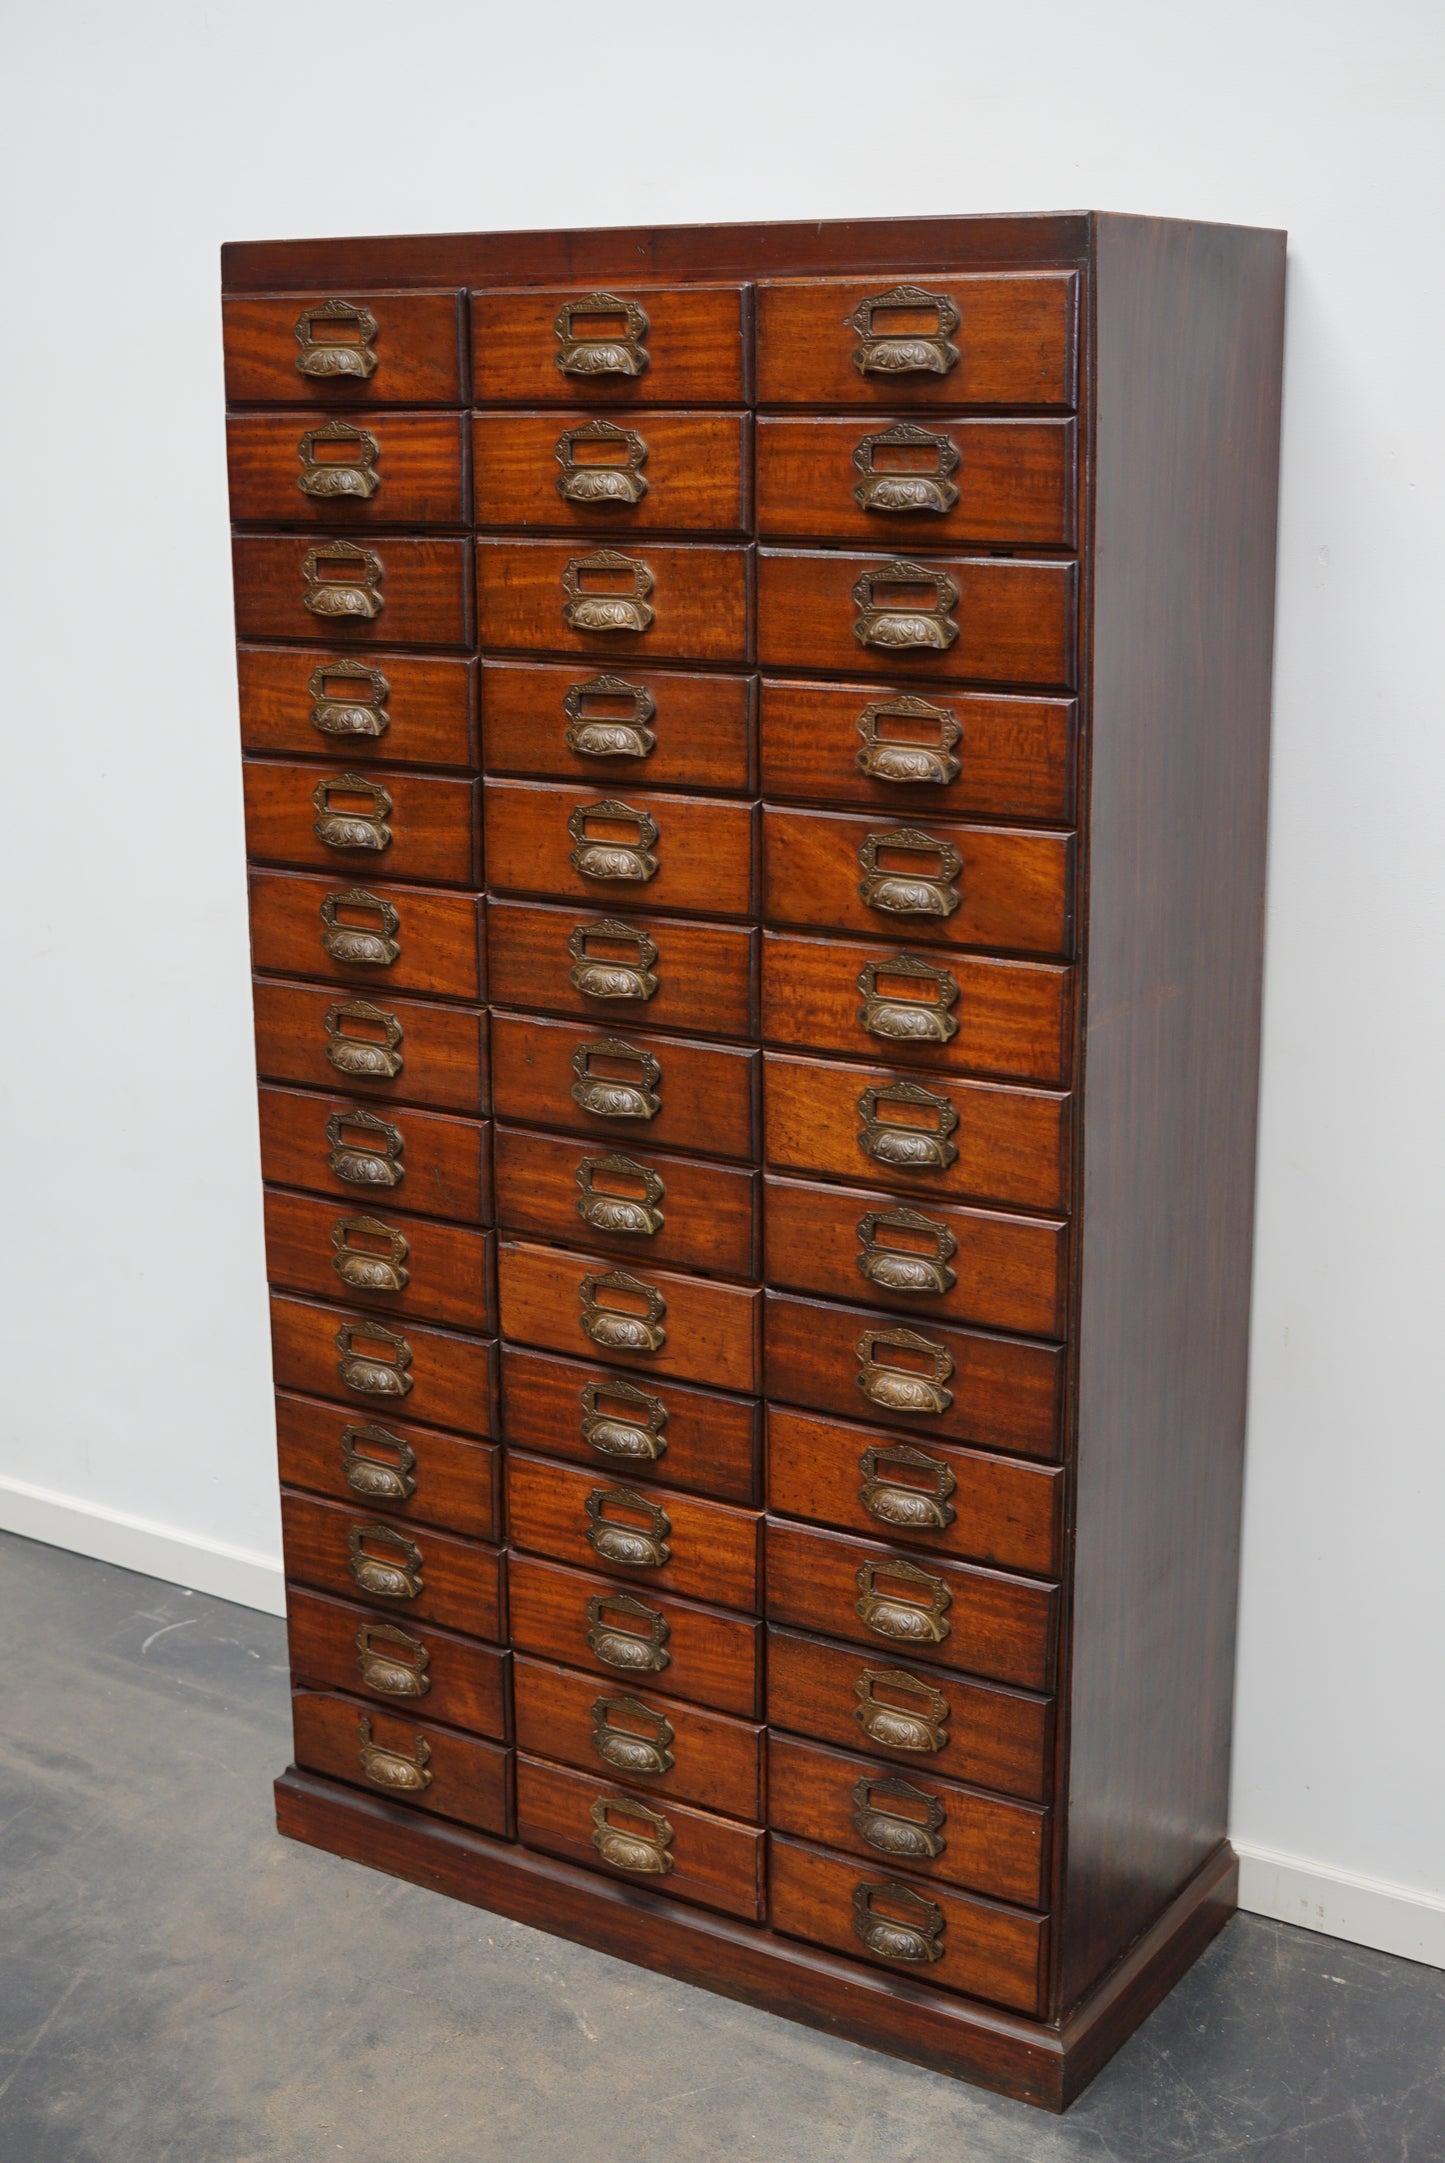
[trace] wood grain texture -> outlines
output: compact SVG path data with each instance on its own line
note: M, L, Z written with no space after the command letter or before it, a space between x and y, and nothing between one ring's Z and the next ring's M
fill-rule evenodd
M748 394L749 341L745 291L735 286L650 287L645 296L634 294L625 271L614 296L642 303L648 326L641 342L648 359L636 375L607 372L567 373L557 364L563 349L555 324L560 308L588 297L587 283L528 290L513 289L473 292L471 300L474 403L543 403L565 407L581 403L593 411L621 406L739 404Z
M605 1362L640 1377L655 1374L703 1383L734 1392L755 1392L760 1383L760 1291L638 1265L625 1272L664 1301L658 1325L664 1338L656 1350L632 1349L612 1342L601 1352ZM507 1239L499 1246L499 1291L503 1333L512 1340L576 1357L597 1348L583 1326L582 1289L587 1278L617 1273L616 1259L593 1252L564 1252ZM643 1310L640 1294L604 1295L614 1304L625 1298L628 1312Z
M490 1023L497 1111L503 1118L570 1130L633 1154L656 1144L747 1160L757 1153L760 1054L753 1049L658 1035L633 1027L630 1019L617 1024L553 1020L496 1009ZM580 1059L588 1073L614 1074L635 1090L646 1080L648 1059L658 1070L650 1091L656 1107L643 1117L632 1102L627 1112L600 1111L574 1095ZM589 1049L605 1042L626 1048L608 1053Z
M651 1483L639 1510L626 1468L591 1471L528 1456L513 1446L508 1448L506 1478L509 1539L514 1547L576 1568L600 1571L644 1594L654 1588L749 1613L759 1610L762 1561L762 1516ZM615 1561L606 1549L605 1532L609 1524L660 1533L668 1557L655 1567ZM660 1528L654 1513L660 1509L666 1522ZM594 1523L589 1502L600 1511ZM590 1535L601 1529L601 1545Z
M635 1136L602 1152L594 1143L504 1127L493 1142L498 1188L497 1222L508 1232L572 1245L582 1237L628 1266L628 1258L739 1278L756 1276L762 1216L757 1172L640 1148ZM597 1213L611 1195L641 1202L662 1221L649 1233L630 1228L612 1232ZM652 1180L661 1188L654 1201L647 1201Z
M1075 546L1075 423L1056 420L955 419L936 423L928 430L938 444L876 444L866 440L891 431L877 411L844 418L761 417L757 434L757 520L760 536L897 544L902 552L975 543L1070 548ZM958 495L946 508L900 511L882 507L865 484L866 502L857 500L863 469L854 458L861 446L867 474L941 477Z
M737 1038L755 1036L757 934L738 925L687 920L599 906L551 907L498 899L490 901L487 912L492 1001L500 1006L586 1016L598 1024L597 1035L632 1037L634 1025ZM567 941L578 930L585 934L585 958L636 964L640 934L657 949L647 966L657 985L640 996L596 995L570 981L574 962ZM629 929L621 940L600 927L621 920Z
M282 1492L283 1547L287 1574L309 1588L341 1597L405 1623L411 1619L457 1630L468 1636L497 1641L505 1636L505 1556L501 1550L425 1527L378 1531L373 1515L363 1504L335 1505L300 1493ZM364 1581L367 1556L395 1564L407 1545L419 1557L411 1574L417 1588L414 1594L389 1597L370 1590ZM359 1542L359 1574L352 1561L358 1552L352 1533Z
M655 1804L643 1805L612 1781L519 1755L517 1771L518 1835L524 1844L621 1877L624 1883L664 1884L673 1897L715 1908L750 1922L761 1921L764 1913L765 1837L763 1831L669 1800L664 1814L668 1837L665 1849L652 1849L666 1858L664 1875L620 1869L598 1848L594 1806L602 1804L609 1824L656 1840Z
M621 1679L610 1688L593 1676L520 1656L514 1666L516 1726L519 1749L607 1778L612 1770L598 1743L602 1726L656 1741L663 1721L672 1732L666 1746L673 1764L655 1772L632 1764L625 1772L627 1786L652 1799L671 1798L734 1818L758 1823L763 1809L765 1730Z
M405 1718L411 1713L502 1742L510 1740L511 1653L455 1634L408 1622L404 1632L412 1645L399 1648L371 1635L379 1619L365 1608L291 1586L287 1596L288 1643L294 1681L349 1693ZM374 1686L361 1647L366 1644L422 1669L423 1697L401 1701Z
M417 1761L425 1744L428 1785L415 1795L388 1783L384 1790L393 1801L507 1838L513 1833L510 1752L494 1743L433 1726L404 1714L382 1710L368 1703L303 1689L292 1697L297 1765L363 1786L368 1781L360 1750L368 1736L372 1745Z
M258 1072L266 1079L326 1090L343 1087L352 1099L384 1114L387 1104L417 1104L474 1116L485 1113L489 1104L486 1015L475 1010L391 996L358 1000L351 990L258 978L252 984ZM326 1019L337 1008L336 1031L340 1038L384 1045L392 1031L399 1031L394 1049L402 1064L395 1076L357 1074L335 1065L327 1053L333 1040ZM359 1005L377 1010L385 1019L338 1010Z
M491 1288L493 1234L405 1214L368 1196L342 1203L269 1188L264 1196L267 1273L271 1283L297 1293L346 1299L362 1312L392 1324L417 1317L463 1329L489 1332L496 1327ZM403 1278L400 1289L363 1286L341 1275L332 1264L347 1255L380 1256ZM341 1247L332 1233L343 1234Z
M751 516L752 443L750 419L744 413L632 411L624 425L641 440L646 455L634 469L646 488L636 503L613 498L579 502L564 494L559 482L593 466L632 470L634 446L613 441L561 443L562 434L586 427L596 416L588 411L563 409L539 413L487 412L471 416L477 526L559 530L624 547L629 533L746 533ZM590 395L588 386L575 382L573 394Z
M637 1419L639 1407L608 1389L618 1378L600 1363L561 1358L508 1344L501 1353L505 1430L511 1446L551 1454L645 1486L657 1481L745 1505L761 1501L761 1437L757 1403L671 1381L649 1386L647 1393L662 1409L656 1459L632 1455L622 1460L592 1445L584 1432L582 1392L595 1387L599 1409L606 1416Z
M373 591L381 604L376 614L327 617L324 626L339 650L398 644L459 648L470 645L473 635L471 544L465 539L424 539L389 535L365 543L381 564ZM319 548L326 566L322 576L340 584L358 576L358 567L333 555L335 545L346 537L318 532L313 534L237 534L232 541L232 571L237 631L241 638L307 639L316 636L319 619L304 605L308 588L302 568L310 548Z
M282 761L247 760L242 768L248 853L253 860L327 871L363 884L375 874L393 880L475 887L480 877L481 789L473 780L424 776L372 766L362 774L351 773L346 753L321 767ZM333 815L360 819L368 835L362 846L337 845L336 834L350 831L325 824ZM346 785L359 779L370 785L363 789ZM315 801L318 788L324 791L322 805ZM380 787L386 801L372 793Z
M394 1202L407 1211L481 1225L493 1222L488 1125L409 1110L385 1122L391 1133L377 1136L372 1129L356 1126L353 1115L361 1107L372 1117L371 1106L359 1107L352 1096L325 1096L267 1087L259 1091L262 1173L266 1182L332 1196L354 1208L388 1210ZM380 1191L368 1180L357 1180L355 1169L366 1170L379 1160L400 1176L395 1186ZM339 1146L334 1149L327 1129L333 1119L340 1121ZM394 1158L386 1154L394 1136L401 1137ZM332 1159L354 1174L348 1178L333 1167Z
M280 1476L284 1484L402 1523L414 1521L486 1542L502 1539L501 1450L454 1437L383 1410L368 1419L346 1408L277 1390L276 1417ZM409 1457L409 1494L390 1495L359 1491L346 1476L352 1450L381 1464L403 1465ZM358 1435L359 1425L380 1429L378 1435Z
M372 1333L368 1317L352 1309L272 1293L271 1304L272 1357L277 1387L339 1401L364 1418L373 1416L385 1422L396 1409L412 1419L484 1439L496 1432L497 1347L494 1342L407 1321L399 1333L410 1361L399 1361L398 1349ZM356 1387L346 1379L339 1341L350 1330L354 1349L397 1366L400 1387L383 1395Z
M558 652L588 658L599 668L651 658L738 663L750 659L750 551L736 547L639 540L631 550L601 536L557 541L482 538L476 544L477 618L480 643L490 652ZM584 592L645 598L654 618L642 630L575 627L563 614L569 595L562 582L570 564L579 566L576 576ZM644 567L651 581L628 568L589 567L587 559L608 550Z
M377 447L366 470L375 483L372 493L316 496L299 485L308 466L352 463L361 454L350 439L302 445L302 437L316 430L318 417L313 409L280 413L232 413L227 419L227 455L232 519L239 523L316 526L345 533L375 528L465 525L470 515L469 441L461 414L353 410L345 416L347 424L369 435Z
M253 753L339 759L344 765L401 764L468 767L477 763L475 663L448 657L371 652L365 665L381 672L387 692L378 709L386 721L381 734L333 734L319 727L313 717L319 703L357 699L358 682L326 665L351 658L323 645L281 648L239 645L237 655L243 749ZM362 684L362 703L372 703L372 687ZM315 672L322 671L318 691L311 689Z
M687 672L630 664L619 679L650 699L654 711L646 726L654 741L644 755L601 756L575 749L567 742L569 717L563 701L576 690L580 721L636 718L637 701L628 694L585 689L615 670L594 670L576 663L503 662L488 658L482 662L485 762L489 774L525 774L576 782L610 794L651 787L749 792L753 783L753 682L748 678Z
M515 1649L602 1677L614 1686L662 1685L668 1693L750 1720L759 1717L762 1668L762 1624L750 1618L661 1593L636 1593L648 1611L667 1625L660 1644L661 1665L620 1667L599 1656L589 1641L588 1602L595 1598L604 1602L604 1621L615 1617L634 1635L648 1626L608 1603L625 1588L600 1573L584 1573L517 1553L509 1561L510 1638Z
M295 333L300 312L336 292L334 277L294 280L285 273L267 283L276 289L225 298L222 308L226 398L235 403L307 404L330 409L385 403L408 405L462 404L466 399L462 365L462 295L457 291L424 293L349 289L343 298L376 317L375 366L369 376L333 374L318 377L302 372L297 365L302 349Z
M755 912L756 807L723 799L635 791L613 785L584 787L519 780L488 780L485 787L487 884L494 891L534 894L606 911L636 907L720 917L747 917ZM632 851L631 862L645 872L649 856L655 867L644 877L599 876L606 866L586 852L592 844L618 844ZM649 842L646 820L657 830Z
M484 996L481 901L470 895L418 888L391 887L383 880L299 875L253 870L249 879L253 965L258 969L284 975L321 977L364 991L373 1003L385 1004L391 989L422 992L445 998L477 1001ZM379 933L386 906L394 910L398 920L392 939L399 951L388 964L339 959L322 944L327 927L321 912L328 900L334 901L337 923ZM357 890L375 900L356 905L344 898Z

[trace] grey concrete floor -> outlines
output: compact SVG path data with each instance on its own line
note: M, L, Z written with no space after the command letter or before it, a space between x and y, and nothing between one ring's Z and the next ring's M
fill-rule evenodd
M0 2156L4 2163L687 2163L1169 2163L1440 2163L1445 2157L1445 1974L1241 1915L1062 2121L844 2044L281 1840L272 1828L270 1782L290 1749L283 1626L269 1617L0 1534L0 1610L7 1646L0 1742Z

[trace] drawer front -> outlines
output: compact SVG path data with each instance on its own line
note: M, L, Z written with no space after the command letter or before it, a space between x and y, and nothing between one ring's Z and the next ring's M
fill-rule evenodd
M769 1178L765 1185L766 1277L779 1288L846 1300L865 1298L904 1318L919 1314L1056 1338L1064 1334L1067 1291L1066 1227L1060 1223L936 1204L922 1211L891 1196Z
M341 877L294 876L258 871L249 875L252 957L257 970L323 977L363 988L383 1005L392 989L417 991L448 998L478 1001L485 996L482 963L482 905L475 896L422 889L390 888L373 880L354 886Z
M763 1729L622 1681L610 1686L591 1676L521 1657L514 1663L517 1746L531 1756L542 1755L605 1779L621 1779L638 1792L676 1800L754 1823L763 1816Z
M338 535L267 535L234 536L232 546L236 624L239 637L306 638L322 629L340 645L411 644L461 648L473 642L470 543L463 539L368 538L364 544Z
M935 818L923 824L768 806L762 816L764 912L769 921L921 943L1064 956L1073 952L1074 845L1071 836L949 824Z
M259 1094L263 1178L270 1183L334 1196L358 1208L402 1206L405 1210L479 1225L493 1222L487 1125L408 1110L392 1118L359 1106L352 1100L263 1087Z
M753 697L750 679L632 667L624 674L594 672L574 664L483 662L481 674L487 770L565 780L619 794L638 786L748 792L753 786Z
M883 1423L927 1437L979 1444L1020 1455L1057 1459L1065 1367L1063 1349L929 1322L919 1328L901 1324L894 1316L769 1293L764 1318L768 1396L806 1408Z
M480 787L474 782L375 769L358 774L340 764L324 767L248 759L243 766L247 849L253 859L315 868L363 881L372 876L474 887L480 868Z
M373 1517L363 1508L334 1505L302 1494L282 1493L283 1543L287 1576L314 1590L335 1594L394 1616L404 1624L411 1618L493 1641L506 1639L504 1560L502 1551L415 1525L403 1527Z
M928 556L922 565L909 556L759 549L756 641L763 666L889 676L910 683L914 677L1067 688L1075 683L1076 572L1072 562Z
M1076 430L1073 421L979 419L889 424L876 413L842 418L760 418L757 451L758 530L763 535L882 542L908 550L974 543L1071 548L1077 543L1075 511Z
M628 913L625 919L578 907L564 909L493 900L487 910L492 1003L584 1015L611 1034L629 1035L636 1025L731 1037L755 1035L756 933L738 926Z
M265 1196L266 1257L269 1281L296 1292L345 1298L385 1319L420 1317L461 1328L488 1332L496 1326L489 1286L493 1235L399 1213L387 1206L384 1216L375 1214L377 1203L369 1199L342 1204L269 1189Z
M1047 1690L1053 1677L1057 1615L1057 1589L936 1557L905 1557L884 1546L770 1519L767 1528L767 1609L770 1622L859 1643L880 1656L930 1663L1034 1690Z
M887 1540L1044 1576L1059 1576L1063 1566L1063 1472L1057 1469L996 1458L930 1440L926 1445L875 1429L848 1425L772 1406L767 1412L769 1501L774 1512Z
M758 1175L741 1169L638 1149L633 1135L625 1152L612 1145L602 1153L589 1143L502 1128L494 1141L498 1199L497 1221L509 1231L566 1243L584 1237L627 1265L630 1259L740 1277L756 1275Z
M317 525L340 530L403 525L459 525L467 523L469 508L467 431L461 414L359 410L323 419L310 410L280 414L232 413L226 423L231 516L238 522Z
M498 1744L431 1727L408 1716L332 1696L302 1691L292 1697L297 1766L383 1793L388 1801L406 1804L504 1838L512 1837L513 1818L510 1803L510 1752Z
M513 1546L576 1567L619 1577L644 1597L653 1588L751 1613L759 1606L762 1516L654 1485L643 1494L621 1479L519 1454L514 1445L509 1448L506 1481L509 1537Z
M503 1117L563 1127L632 1153L641 1145L657 1144L747 1159L757 1154L759 1053L740 1048L651 1035L624 1024L616 1037L603 1028L494 1011L490 1020L496 1108Z
M415 1103L475 1115L487 1112L489 1098L485 1016L469 1010L391 997L371 1001L321 987L258 978L252 984L258 1069L263 1078L322 1089L343 1086L355 1099L383 1109L389 1103Z
M770 1628L768 1635L768 1719L771 1726L864 1753L912 1778L915 1768L1036 1803L1045 1800L1052 1769L1053 1735L1051 1707L1045 1700L902 1662Z
M226 399L236 403L316 404L327 409L393 403L405 405L461 405L466 395L462 358L462 295L455 291L375 294L350 291L341 296L321 293L227 297L222 303Z
M377 1321L353 1311L273 1294L271 1301L272 1353L277 1387L340 1401L362 1418L388 1421L393 1412L404 1411L406 1418L483 1438L495 1433L496 1345L408 1321L402 1326Z
M637 541L630 550L580 538L564 541L478 539L476 550L477 609L480 643L490 651L552 651L594 657L598 668L642 657L737 663L749 660L750 553L743 548Z
M509 1740L510 1653L453 1634L421 1626L380 1621L370 1611L291 1587L287 1599L288 1634L292 1672L296 1680L372 1700L403 1720L415 1714L503 1742Z
M899 1195L970 1196L1040 1210L1062 1210L1069 1200L1070 1098L1050 1093L928 1075L920 1080L881 1069L849 1066L769 1053L764 1062L766 1152L769 1162L784 1169L851 1179L883 1180Z
M603 788L488 780L485 791L487 877L491 890L541 894L604 911L642 904L657 910L745 917L754 912L755 809L739 802L634 791L630 798Z
M769 1821L775 1831L856 1855L877 1870L894 1867L1025 1907L1041 1908L1047 1904L1048 1813L1036 1807L992 1797L908 1768L907 1774L891 1774L874 1762L775 1734L768 1743Z
M391 761L423 765L468 767L477 763L475 663L449 658L372 653L363 661L319 647L269 648L240 646L237 657L243 749L251 753L335 757L349 767Z
M768 933L762 941L762 1034L772 1043L897 1062L1058 1085L1067 1083L1071 1059L1073 971L1063 966L952 954L931 959L907 947L800 938Z
M934 1882L904 1881L888 1872L772 1835L769 1840L770 1918L775 1929L927 1984L1034 2016L1042 2009L1047 1939L1047 1920L962 1894Z
M748 398L746 291L741 286L685 286L601 292L574 287L474 292L471 297L473 403L583 405L591 411L619 406L741 404Z
M755 1404L670 1382L644 1389L603 1368L505 1345L501 1355L506 1430L511 1446L562 1457L632 1485L658 1481L744 1505L761 1500L759 1411Z
M755 1392L759 1387L760 1292L649 1268L644 1274L620 1268L611 1257L563 1252L507 1240L499 1248L499 1291L503 1333L516 1341L573 1356L599 1355L610 1364L644 1374L668 1375L738 1392Z
M756 1922L763 1918L764 1839L762 1831L667 1800L664 1810L604 1780L527 1757L518 1757L518 1834L523 1844L659 1892Z
M476 1444L384 1414L370 1417L278 1390L276 1412L280 1476L284 1484L388 1518L419 1522L472 1538L495 1542L503 1538L500 1451L495 1447Z
M751 443L749 418L737 413L635 411L624 426L584 411L554 410L542 413L477 413L472 419L477 525L558 529L610 539L632 532L746 532L750 516Z
M967 405L1069 406L1075 402L1075 349L1078 279L1071 271L967 276L763 282L757 289L759 403L839 406L861 410L961 407Z
M604 1678L612 1687L651 1688L752 1721L760 1716L762 1625L748 1617L654 1593L631 1593L603 1575L582 1573L517 1553L509 1562L510 1639L515 1649Z

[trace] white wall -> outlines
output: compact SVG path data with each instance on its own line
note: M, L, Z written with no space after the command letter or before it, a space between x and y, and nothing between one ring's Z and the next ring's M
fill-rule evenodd
M49 3L11 12L0 143L6 174L0 686L7 900L0 991L3 1087L6 1430L0 1442L0 1523L264 1605L277 1601L277 1530L263 1299L227 556L216 250L225 237L1088 207L1287 225L1292 238L1259 1239L1235 1815L1254 1904L1423 1957L1445 1958L1445 1724L1440 1717L1442 1170L1440 585L1442 580L1441 11L1433 0L1161 7L1156 0L899 10L853 0L672 0L626 15L567 0L525 10L481 0Z

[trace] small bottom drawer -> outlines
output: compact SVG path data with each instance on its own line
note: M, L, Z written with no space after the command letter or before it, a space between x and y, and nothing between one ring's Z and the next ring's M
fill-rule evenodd
M503 1742L510 1740L510 1653L448 1632L390 1618L292 1586L287 1587L287 1610L291 1668L295 1680L353 1693L380 1703L403 1716L414 1711L434 1720Z
M337 1778L506 1839L512 1837L511 1752L501 1745L429 1725L341 1697L301 1691L292 1696L297 1766Z
M518 1747L595 1774L623 1779L644 1792L748 1821L762 1819L764 1729L710 1711L619 1678L611 1685L587 1674L518 1656L513 1669Z
M763 1919L764 1835L761 1830L666 1800L664 1808L593 1777L519 1755L517 1769L518 1837L526 1845L754 1923Z

